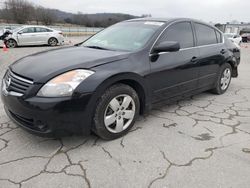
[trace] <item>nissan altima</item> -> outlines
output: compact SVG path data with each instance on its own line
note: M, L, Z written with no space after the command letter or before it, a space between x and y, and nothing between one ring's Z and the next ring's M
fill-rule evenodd
M125 21L114 25L100 32L76 46L42 52L25 57L11 64L3 77L1 97L7 114L16 124L30 132L42 136L59 136L71 134L88 134L92 132L107 140L116 139L126 134L134 124L137 117L150 109L154 103L164 100L186 96L209 90L216 94L223 94L228 89L232 77L237 77L240 60L240 50L224 37L220 31L211 25L192 19L163 19L145 18Z

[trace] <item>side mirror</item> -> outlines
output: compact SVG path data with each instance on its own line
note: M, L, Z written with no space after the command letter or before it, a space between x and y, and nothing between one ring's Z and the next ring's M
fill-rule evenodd
M24 33L21 31L19 31L18 34L22 35Z
M180 50L180 46L179 42L173 41L166 41L162 42L156 46L154 47L153 51L154 53L167 52L175 52Z

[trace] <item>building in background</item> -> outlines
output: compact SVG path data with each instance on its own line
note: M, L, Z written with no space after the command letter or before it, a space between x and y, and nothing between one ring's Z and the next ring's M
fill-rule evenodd
M215 24L216 27L219 28L222 32L227 33L233 33L240 34L240 35L244 33L250 33L250 23L229 23L225 24Z

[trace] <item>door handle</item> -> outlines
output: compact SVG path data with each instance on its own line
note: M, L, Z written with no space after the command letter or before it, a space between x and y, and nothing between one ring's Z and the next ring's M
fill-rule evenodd
M193 57L192 57L191 61L192 63L196 63L198 60L199 59L195 56Z
M225 54L226 52L225 48L224 50L223 48L220 52L221 54Z

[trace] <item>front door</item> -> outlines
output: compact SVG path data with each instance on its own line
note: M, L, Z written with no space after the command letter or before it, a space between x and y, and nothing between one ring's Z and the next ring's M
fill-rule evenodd
M153 102L164 99L184 94L191 91L196 89L198 84L198 76L199 76L197 64L199 56L199 52L197 48L194 48L195 45L194 40L194 35L192 27L191 22L186 21L182 22L175 23L169 26L157 42L156 45L164 41L176 41L180 43L181 50L174 52L166 52L158 54L158 59L151 62L151 73L148 77L148 81L153 91Z
M36 38L35 27L29 27L27 28L22 29L24 30L19 31L18 36L18 41L19 45L32 45L37 44Z

